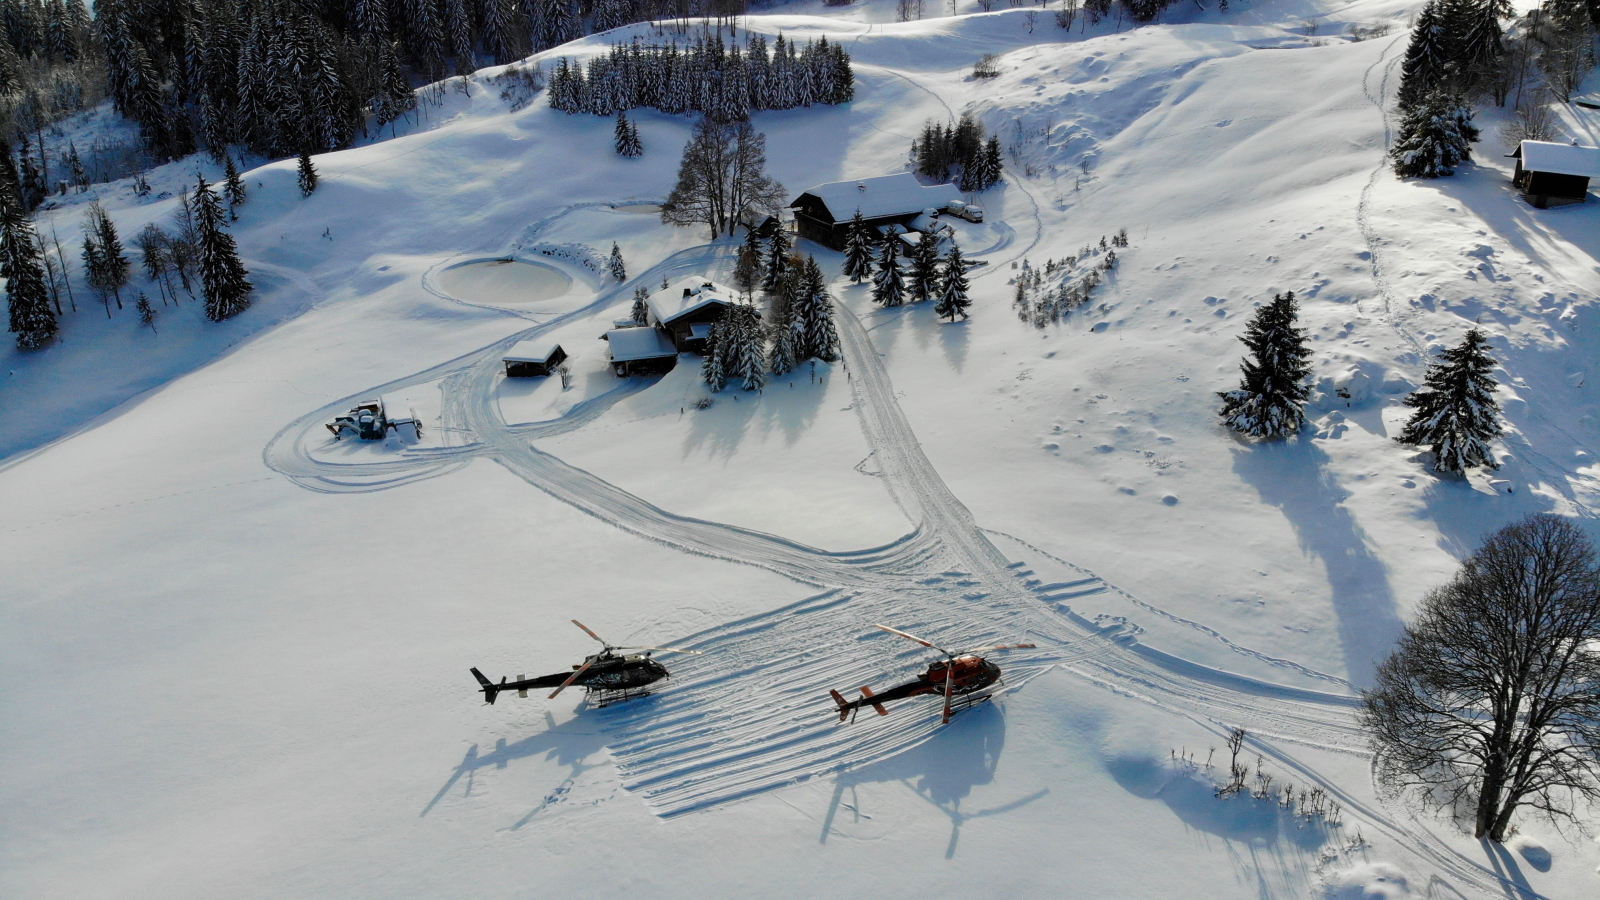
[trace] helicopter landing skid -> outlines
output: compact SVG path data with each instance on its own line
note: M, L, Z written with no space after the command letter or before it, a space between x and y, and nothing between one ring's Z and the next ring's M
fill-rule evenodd
M603 708L610 705L648 696L653 692L645 687L621 689L591 687L587 689L588 698L596 708Z

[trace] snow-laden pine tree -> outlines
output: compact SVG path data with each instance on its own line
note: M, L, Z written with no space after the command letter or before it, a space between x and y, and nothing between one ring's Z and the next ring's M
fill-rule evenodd
M1397 177L1432 178L1453 175L1456 166L1470 159L1472 142L1479 140L1479 131L1472 123L1472 112L1461 98L1438 89L1428 94L1417 104L1404 108L1397 139L1390 154Z
M237 220L237 209L246 201L247 189L231 154L224 153L226 179L224 183L224 192L227 198L231 220Z
M1401 64L1401 80L1398 96L1402 108L1418 104L1429 94L1439 87L1452 63L1454 53L1451 44L1452 30L1439 0L1429 0L1417 16L1413 26L1411 39Z
M99 255L100 276L105 289L112 291L115 295L119 311L123 307L119 289L127 284L131 265L124 252L124 248L114 222L97 200L91 203L85 228L93 231Z
M873 277L874 283L872 293L873 301L885 307L895 307L903 304L905 291L899 252L902 243L898 235L887 235L882 245Z
M770 310L768 327L771 344L768 356L768 366L775 375L783 375L793 370L799 360L796 354L798 337L795 315L800 306L800 297L805 287L804 267L800 266L786 274L782 295L783 303L774 302Z
M912 302L922 302L938 298L940 277L939 237L930 232L923 232L913 252L910 269Z
M635 289L630 315L633 322L639 326L648 326L649 316L648 302L649 294L648 289L642 285Z
M608 272L620 282L627 280L625 263L618 244L614 241L608 261Z
M858 208L849 225L845 249L844 274L857 284L872 276L873 251L872 236Z
M733 342L733 331L735 327L734 307L729 307L720 320L715 323L707 340L705 355L702 366L702 378L711 392L718 392L726 386L728 378L728 360Z
M618 154L626 158L635 158L642 155L643 149L636 125L627 118L624 112L618 112L615 134L615 149Z
M9 331L16 333L17 349L26 351L41 348L58 335L58 322L50 304L39 247L16 185L9 182L0 184L0 277L4 277L9 313Z
M303 196L310 196L317 187L318 176L309 153L303 150L298 157L298 187Z
M759 390L764 387L766 376L766 363L763 337L759 314L752 305L737 304L729 311L733 326L730 331L728 353L725 363L728 380L740 380L744 390Z
M980 163L981 183L979 190L986 190L998 183L1003 175L1003 158L998 136L991 136L986 143Z
M794 355L797 361L813 358L826 362L833 362L839 358L839 338L833 318L833 306L824 274L814 257L807 255L801 289L792 313L797 339Z
M1459 346L1442 351L1440 361L1430 366L1423 386L1409 396L1404 403L1415 410L1397 440L1403 443L1425 446L1434 453L1436 470L1461 474L1469 466L1499 467L1489 449L1489 442L1501 433L1498 402L1493 397L1497 384L1491 373L1497 362L1489 355L1487 341L1479 329L1472 328Z
M786 231L781 225L773 229L769 238L765 262L765 271L762 286L765 291L775 291L779 289L789 265L791 245Z
M968 265L962 257L958 246L952 238L952 246L943 267L938 293L938 301L935 307L935 314L953 321L957 315L964 319L968 318L967 310L972 303L968 295L969 287L967 277Z
M247 277L248 273L238 256L235 241L226 231L220 198L202 176L199 180L194 199L195 222L200 254L200 273L204 288L207 318L214 322L228 319L248 308L253 287Z
M1285 437L1298 432L1305 423L1303 408L1309 393L1307 383L1310 351L1306 331L1297 327L1298 305L1292 291L1274 297L1273 301L1259 309L1240 339L1251 352L1241 363L1242 381L1238 390L1218 392L1223 402L1221 416L1225 424L1237 431L1253 437L1269 439Z

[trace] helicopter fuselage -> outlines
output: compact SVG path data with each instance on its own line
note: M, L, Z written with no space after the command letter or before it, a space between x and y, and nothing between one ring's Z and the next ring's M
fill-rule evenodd
M980 692L998 682L1001 676L1001 668L986 659L972 655L962 655L950 660L941 660L934 663L917 679L874 694L864 687L862 699L840 703L841 720L854 710L868 706L879 707L884 703L920 695L944 696L948 676L952 696L965 696Z

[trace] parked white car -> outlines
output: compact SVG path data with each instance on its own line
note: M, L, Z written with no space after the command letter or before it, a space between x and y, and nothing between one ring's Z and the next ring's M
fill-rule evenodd
M948 213L974 223L981 223L983 219L983 209L959 200L950 202L946 209Z

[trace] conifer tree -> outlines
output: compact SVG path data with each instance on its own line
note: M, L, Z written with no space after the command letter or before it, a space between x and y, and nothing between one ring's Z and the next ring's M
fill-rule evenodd
M731 333L734 327L734 307L730 307L713 327L707 341L706 352L702 366L702 377L711 392L718 392L726 386L728 378L728 365L729 350L733 341Z
M938 298L940 277L939 237L930 232L923 232L914 250L911 262L911 293L913 302L922 302Z
M768 241L763 289L767 291L776 291L782 285L784 276L789 264L791 246L785 229L781 226L773 229Z
M224 192L228 201L231 220L237 220L237 210L245 201L247 194L247 190L236 164L230 154L224 153L226 179L224 185Z
M1237 431L1253 437L1269 439L1286 437L1299 431L1305 423L1303 408L1309 393L1307 383L1310 351L1306 331L1297 327L1298 305L1292 291L1275 297L1273 301L1259 309L1240 339L1252 352L1241 364L1243 379L1238 390L1218 392L1223 401L1221 416L1227 425Z
M1411 39L1401 64L1401 81L1399 91L1399 101L1402 109L1419 103L1443 82L1454 55L1450 39L1452 30L1439 0L1428 0L1414 22Z
M649 291L645 286L640 286L635 289L630 315L633 322L640 327L648 325L649 310L648 305Z
M768 357L768 366L775 375L783 375L793 370L798 360L796 351L799 340L795 315L800 307L800 296L805 286L804 266L793 267L786 275L782 293L787 302L773 304L770 314L771 320L769 324L771 345Z
M154 323L157 315L156 311L150 303L145 293L141 290L136 302L136 309L141 325L150 327L153 332L158 333Z
M765 356L759 315L753 306L737 303L730 311L733 327L730 332L730 344L726 359L727 375L730 380L740 379L744 390L758 390L764 387L766 374Z
M39 248L15 183L0 183L0 277L4 277L9 313L9 331L16 333L17 349L26 351L42 348L58 335L57 317L51 308Z
M614 242L611 251L608 263L608 269L610 274L620 282L627 280L625 263L618 244Z
M903 274L899 258L899 250L902 243L898 236L890 234L883 242L874 276L874 284L872 294L873 301L885 307L895 307L904 304L904 289Z
M1452 175L1456 166L1471 158L1471 144L1481 136L1477 128L1471 124L1473 112L1458 98L1439 89L1428 94L1422 101L1404 109L1404 114L1395 144L1390 152L1396 174L1400 177L1433 178Z
M309 197L317 187L318 177L309 152L302 150L299 156L298 165L298 186L303 196Z
M844 274L857 284L870 277L872 273L873 251L871 234L858 207L848 228L845 251Z
M253 287L247 278L248 273L239 259L234 238L225 231L220 198L202 176L199 180L194 199L194 213L199 248L201 277L204 287L207 318L218 323L247 309Z
M968 265L962 257L958 246L952 241L950 252L944 264L939 291L939 298L935 308L936 315L946 318L953 322L958 314L963 319L969 318L966 310L972 305L968 293L969 285L966 276Z
M762 279L763 260L760 240L755 230L747 227L745 236L734 271L735 286L748 297Z
M822 270L813 257L808 256L805 265L802 286L792 312L796 342L794 353L796 361L812 358L831 363L839 358L839 339L833 317L833 308Z
M635 124L627 118L625 112L618 112L615 134L615 148L617 153L626 158L635 158L642 155L642 145Z
M123 307L120 297L120 288L127 284L130 264L124 253L124 248L114 222L97 200L90 204L88 227L93 229L99 256L100 276L105 287L115 294L119 311Z
M1003 159L998 136L991 136L986 143L980 164L980 190L986 190L998 183L1003 175Z
M1472 328L1459 346L1443 351L1439 362L1429 366L1424 385L1406 399L1405 404L1415 410L1398 439L1402 443L1425 446L1434 454L1436 468L1441 471L1460 474L1469 466L1499 467L1489 450L1489 442L1502 432L1498 404L1493 395L1497 384L1491 373L1497 362L1488 354L1488 343L1479 329Z

